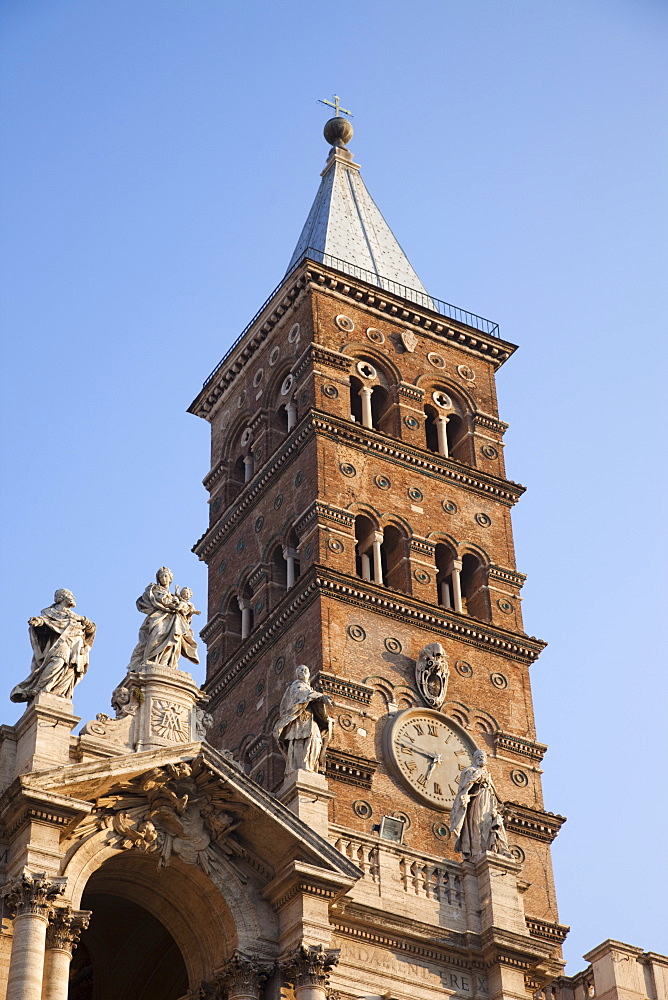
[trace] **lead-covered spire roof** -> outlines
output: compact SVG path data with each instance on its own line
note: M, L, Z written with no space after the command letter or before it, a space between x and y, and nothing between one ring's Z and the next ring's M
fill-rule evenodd
M304 255L339 268L337 261L360 268L369 273L358 276L386 288L381 278L427 293L405 254L369 193L360 174L360 167L346 147L353 134L352 124L339 115L329 120L324 126L324 136L332 147L322 175L322 180L311 209L289 264L288 272Z

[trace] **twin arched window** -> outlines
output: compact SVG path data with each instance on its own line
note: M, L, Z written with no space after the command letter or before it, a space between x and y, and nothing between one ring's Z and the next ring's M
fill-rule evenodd
M410 569L408 537L395 525L388 525L381 532L368 515L360 514L355 520L356 556L356 574L363 580L398 591L410 593ZM481 559L473 553L466 553L460 558L449 545L438 543L435 552L437 603L444 608L485 621L491 620L485 566Z

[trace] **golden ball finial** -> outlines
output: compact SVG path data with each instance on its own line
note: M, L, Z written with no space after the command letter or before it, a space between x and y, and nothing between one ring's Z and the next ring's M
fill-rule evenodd
M324 136L327 142L332 146L342 148L346 146L350 141L353 135L353 128L350 122L345 118L341 116L337 116L328 120L325 124L323 131Z

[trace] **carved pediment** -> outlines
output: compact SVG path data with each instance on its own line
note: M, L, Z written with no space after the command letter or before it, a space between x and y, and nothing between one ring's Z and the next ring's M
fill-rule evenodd
M168 748L77 764L24 777L26 795L43 792L90 803L90 813L62 834L74 850L91 837L102 834L109 845L155 857L158 866L169 865L174 856L211 874L231 861L268 882L283 868L286 856L300 856L323 879L331 879L339 891L362 876L359 869L269 793L241 771L235 763L206 744L195 743L177 750Z

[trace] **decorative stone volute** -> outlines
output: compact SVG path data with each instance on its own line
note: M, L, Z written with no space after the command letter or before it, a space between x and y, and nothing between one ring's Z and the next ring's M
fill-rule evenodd
M246 955L237 951L216 974L216 982L219 987L222 1000L260 1000L265 982L272 972L274 967L274 962L255 955Z
M67 952L71 957L74 945L78 942L81 932L88 927L92 911L76 911L67 906L56 906L51 913L46 934L46 948L59 950Z
M29 914L40 916L48 920L54 899L63 894L66 884L66 878L49 878L45 872L33 873L25 871L8 885L3 892L4 899L12 916L17 917Z

